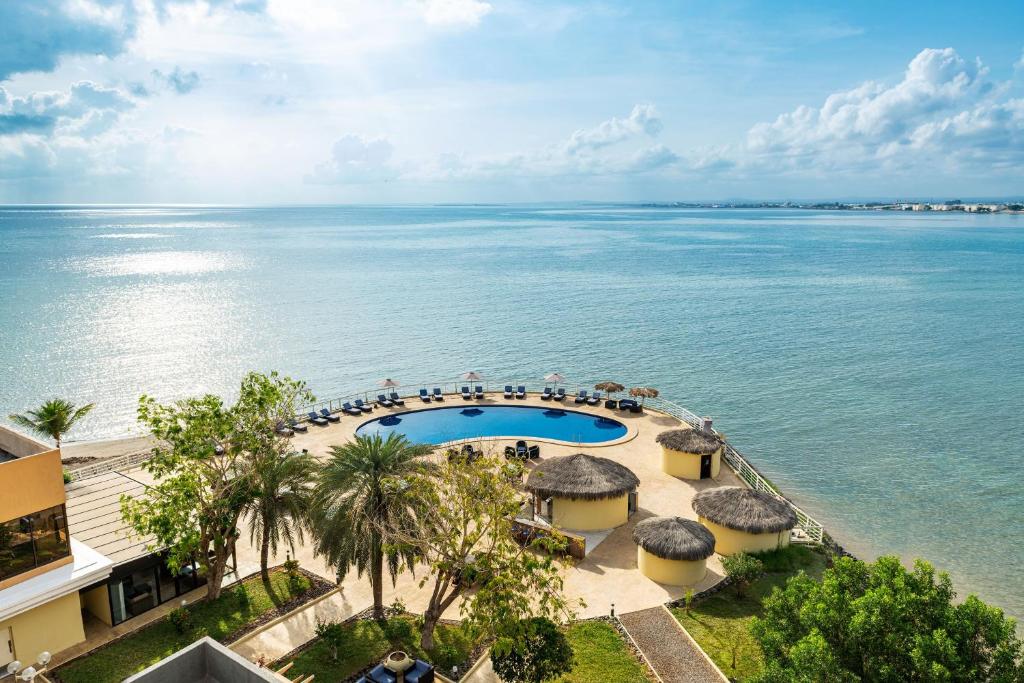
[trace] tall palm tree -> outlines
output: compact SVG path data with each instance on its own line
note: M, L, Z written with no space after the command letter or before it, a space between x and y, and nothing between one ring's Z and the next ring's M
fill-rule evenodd
M431 452L431 446L413 445L404 436L392 433L385 440L378 435L359 437L345 445L332 447L330 459L321 469L314 492L312 531L316 538L316 552L324 556L337 571L340 582L353 565L360 576L365 572L369 573L373 594L375 619L383 619L383 570L385 558L393 585L402 564L412 569L416 559L415 551L397 540L406 537L416 527L418 496L408 495L418 478L429 473L434 468L421 457Z
M268 585L270 580L268 568L269 555L277 552L280 543L287 543L294 554L295 542L304 543L304 528L307 524L309 504L312 496L311 486L315 478L316 461L309 453L288 453L283 456L273 453L255 461L253 469L253 497L242 513L248 522L251 542L260 544L261 553L260 558L261 577Z
M60 448L63 435L70 431L72 427L94 407L93 403L78 407L69 401L62 399L52 399L44 403L37 409L28 411L24 414L11 414L8 418L16 424L43 436L53 438L56 442L56 446Z

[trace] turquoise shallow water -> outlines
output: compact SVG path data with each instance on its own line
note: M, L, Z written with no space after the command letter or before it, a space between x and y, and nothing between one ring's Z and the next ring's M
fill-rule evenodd
M608 379L656 386L668 397L714 419L735 445L857 553L928 557L952 573L957 584L1024 616L1024 578L1018 570L1024 541L1024 434L1020 412L1024 390L1024 217L889 213L647 209L636 207L486 207L212 209L176 208L0 209L0 409L4 415L55 395L99 404L74 438L117 436L132 428L137 397L145 391L164 399L205 391L230 393L245 370L275 368L307 380L322 398L340 395L386 376L409 380L451 377L472 369L494 379L535 378L556 370L573 379Z

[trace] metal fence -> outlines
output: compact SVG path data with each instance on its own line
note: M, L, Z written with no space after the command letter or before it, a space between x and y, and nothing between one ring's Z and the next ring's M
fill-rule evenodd
M333 412L341 409L344 403L360 399L366 402L374 402L381 393L389 396L391 392L397 393L404 399L418 400L420 388L430 392L437 388L447 395L458 395L464 386L472 390L477 386L482 386L485 393L502 393L506 387L518 388L523 386L528 393L540 393L546 387L557 387L565 389L570 396L574 396L582 389L592 394L593 384L573 383L553 384L534 380L470 381L449 379L436 381L407 383L397 388L384 388L364 391L318 402L302 408L297 419L305 419L308 412L317 412L324 408ZM749 463L745 457L727 442L723 452L724 460L739 478L751 488L768 493L785 501L794 511L798 520L794 541L821 544L827 535L821 524L787 498ZM644 405L673 416L694 428L701 428L701 418L678 404L660 397L644 399Z
M73 482L93 477L111 471L130 467L149 459L153 453L149 450L139 452L104 460L98 463L75 468L69 468L67 472L69 480Z

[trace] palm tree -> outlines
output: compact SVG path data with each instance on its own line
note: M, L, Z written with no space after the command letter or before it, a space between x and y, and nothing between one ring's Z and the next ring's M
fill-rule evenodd
M78 407L69 401L62 399L53 399L43 403L38 409L30 410L25 414L11 414L8 418L18 425L55 440L57 448L60 448L62 436L71 430L73 425L95 407L93 403Z
M330 459L321 469L314 492L312 510L313 522L311 530L316 537L315 548L337 571L340 582L353 565L360 576L368 570L373 592L375 618L383 620L383 565L386 558L393 585L402 564L412 569L416 559L415 550L398 541L414 531L417 521L417 496L408 495L419 478L434 469L422 457L433 449L429 446L411 444L403 435L392 433L385 440L378 435L359 437L345 445L332 447Z
M286 542L294 554L295 542L303 543L311 494L311 486L316 472L316 461L309 453L292 453L281 456L275 452L255 462L253 473L253 497L242 513L248 521L251 542L255 544L258 538L261 551L260 560L261 578L269 585L270 578L268 569L269 555L277 552L279 544Z

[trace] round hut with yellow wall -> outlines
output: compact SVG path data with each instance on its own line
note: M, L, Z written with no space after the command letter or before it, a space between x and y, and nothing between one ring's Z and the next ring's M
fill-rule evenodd
M692 480L697 480L718 477L720 471L722 454L724 447L722 440L712 432L695 429L685 428L661 432L656 439L662 448L662 470L671 476Z
M766 551L788 546L790 539L790 532L797 524L797 517L790 505L780 498L763 492L741 487L726 487L703 491L694 496L692 506L698 517L698 521L709 529L716 539L715 552L724 555L746 552L750 553Z
M633 539L637 546L637 561L640 572L648 578L658 583L673 586L691 586L700 582L706 575L706 559L715 553L715 538L709 530L698 522L680 517L653 517L639 522L633 530Z
M533 494L535 513L548 519L553 527L569 530L590 531L614 528L626 523L637 504L636 490L640 481L633 472L617 462L605 458L579 453L573 455L553 458L540 462L530 473L524 488Z

